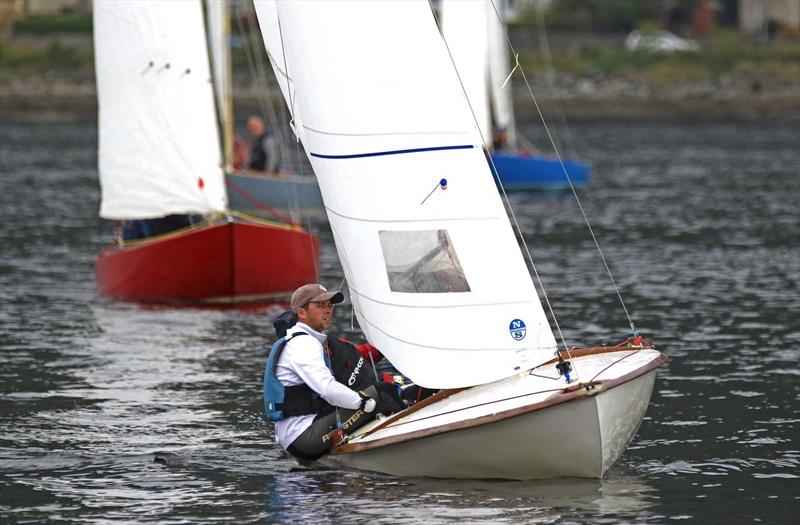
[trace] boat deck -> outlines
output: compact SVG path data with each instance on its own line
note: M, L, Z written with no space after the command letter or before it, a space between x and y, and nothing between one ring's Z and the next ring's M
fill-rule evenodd
M556 398L565 398L564 393L581 390L581 383L599 383L598 388L611 381L617 382L638 371L654 368L663 361L663 354L654 349L610 348L605 351L573 358L573 377L580 379L567 385L564 379L559 377L554 362L548 362L533 369L499 381L462 390L443 391L437 394L439 399L415 410L414 407L394 416L375 421L364 427L351 438L348 445L353 446L407 435L424 433L449 427L462 426L466 423L480 421L490 416L507 417L518 411L522 413L547 406L549 401L557 402Z

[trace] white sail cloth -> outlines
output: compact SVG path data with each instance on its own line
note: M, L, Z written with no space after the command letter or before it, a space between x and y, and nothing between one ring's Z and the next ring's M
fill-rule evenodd
M495 186L466 101L427 2L278 2L255 0L261 28L268 27L266 17L278 15L287 76L292 79L292 106L297 132L316 172L358 321L366 336L403 372L423 386L439 388L469 386L510 376L551 358L555 342ZM446 190L440 186L440 179L447 179ZM264 34L266 45L275 40Z
M505 3L501 0L441 0L441 29L449 50L478 121L486 144L491 145L493 125L506 131L508 145L516 143L511 83L503 85L511 72L505 33L504 11Z
M100 216L111 219L134 219L159 217L171 214L202 213L225 210L226 200L218 134L201 5L199 1L151 1L145 2L121 0L112 2L94 2L94 36L99 115L99 167L102 195Z

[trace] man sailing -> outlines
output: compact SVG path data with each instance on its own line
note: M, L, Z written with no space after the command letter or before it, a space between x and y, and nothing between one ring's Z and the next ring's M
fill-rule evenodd
M349 434L374 418L377 413L401 410L404 406L396 394L392 385L378 382L358 392L336 380L330 367L330 357L326 354L327 338L325 331L331 326L333 306L343 301L344 297L340 291L330 292L317 283L302 286L292 294L290 306L299 321L287 330L286 342L271 372L284 387L284 402L278 406L284 417L276 423L275 432L278 443L293 456L302 460L316 460L325 453L345 434Z

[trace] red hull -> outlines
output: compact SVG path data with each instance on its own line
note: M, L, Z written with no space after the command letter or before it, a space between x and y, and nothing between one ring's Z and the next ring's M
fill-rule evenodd
M138 241L123 248L113 245L103 250L97 259L96 274L100 294L111 298L139 302L168 303L239 302L270 300L286 296L303 284L317 281L319 256L319 239L305 231L277 225L235 221L209 225L144 241Z

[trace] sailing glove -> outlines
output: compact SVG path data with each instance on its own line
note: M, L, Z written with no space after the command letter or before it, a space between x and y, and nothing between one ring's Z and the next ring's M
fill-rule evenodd
M372 413L375 411L377 404L377 400L371 396L368 392L364 391L360 391L357 393L361 396L362 402L360 408L366 413Z
M378 392L378 398L377 409L379 413L388 414L404 410L407 407L400 397L394 384L392 383L381 382L375 385Z

